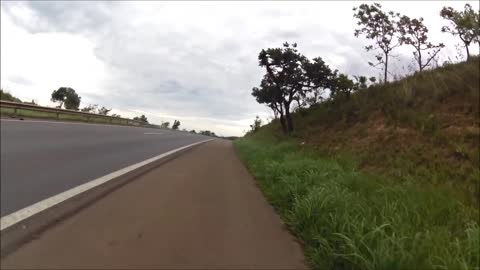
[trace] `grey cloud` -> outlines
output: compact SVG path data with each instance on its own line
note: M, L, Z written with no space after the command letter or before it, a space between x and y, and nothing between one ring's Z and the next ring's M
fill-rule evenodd
M110 12L117 4L114 2L77 1L30 1L22 2L8 1L2 4L6 12L10 14L16 23L22 26L32 33L51 32L68 32L91 31L99 29L111 21ZM23 20L11 13L20 5L24 5L31 10L38 20L33 23Z
M29 2L2 2L2 8L13 18L15 23L33 33L46 32L65 32L87 36L94 45L94 55L105 65L105 76L96 94L85 94L85 101L113 108L150 111L168 115L214 118L223 121L237 121L250 118L257 114L267 113L268 109L256 103L251 94L252 87L257 86L264 72L258 65L257 55L262 48L281 46L285 41L298 43L300 52L311 58L320 56L332 67L350 75L376 76L379 72L366 64L373 56L364 52L365 40L353 37L354 25L346 32L332 30L328 25L323 25L321 20L301 20L303 14L300 9L294 11L284 8L269 8L246 10L242 13L232 12L227 15L204 9L197 12L196 7L184 7L186 11L196 10L191 13L181 11L178 17L168 18L168 7L171 3L152 3L159 10L148 14L137 8L147 3L121 2L95 2L91 1L73 2L60 2L33 1ZM33 18L23 18L14 12L21 5L31 10ZM405 56L399 61L400 69L409 58ZM214 21L203 25L202 19Z
M19 75L14 75L16 76L10 76L8 79L12 82L19 84L21 84L27 86L33 85L33 82L29 80L29 79Z

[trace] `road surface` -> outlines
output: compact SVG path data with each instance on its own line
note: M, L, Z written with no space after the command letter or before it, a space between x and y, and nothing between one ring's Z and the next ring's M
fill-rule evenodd
M196 142L204 140L209 137L167 130L108 125L60 122L7 120L0 120L1 154L1 217L16 211L64 191L112 172L176 148Z
M305 269L304 257L300 246L289 233L255 184L254 180L234 153L231 141L223 140L214 140L200 145L142 175L40 234L0 261L2 269Z

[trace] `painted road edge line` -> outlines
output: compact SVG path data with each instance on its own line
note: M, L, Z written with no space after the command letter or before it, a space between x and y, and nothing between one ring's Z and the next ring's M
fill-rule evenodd
M116 178L132 171L170 155L187 148L206 142L213 140L212 138L194 143L174 149L159 155L129 166L113 172L63 192L26 207L8 215L0 218L0 232L7 228L36 214L75 196Z

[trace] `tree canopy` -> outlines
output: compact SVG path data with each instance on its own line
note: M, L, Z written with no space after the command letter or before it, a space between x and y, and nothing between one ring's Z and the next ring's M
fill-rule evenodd
M332 72L322 59L318 57L311 60L298 52L296 43L290 44L285 42L282 48L269 48L260 52L258 58L260 66L266 68L266 72L259 86L252 89L252 94L259 103L265 104L273 110L276 115L279 115L282 128L286 134L294 130L293 122L290 111L292 102L296 101L300 103L305 100L313 93L317 93L323 89L329 87L331 83Z
M142 114L140 117L134 117L133 120L140 121L144 123L148 123L148 120L146 116Z
M402 43L410 45L416 50L413 52L414 58L418 65L420 71L431 64L431 62L437 55L444 46L444 44L440 43L437 45L433 44L429 41L427 35L428 31L427 27L423 23L423 18L415 19L411 19L407 16L401 16L399 23L399 31L401 35L400 40ZM426 55L422 53L426 51Z
M166 121L168 122L163 122L163 120L160 126L162 128L168 129L170 126L170 122Z
M61 87L58 89L53 91L51 95L51 101L54 102L58 102L60 103L58 107L61 108L63 105L66 109L73 110L79 110L79 109L81 98L75 91L75 90L69 87Z
M108 115L108 113L113 109L109 109L103 106L101 107L103 108L98 109L97 114L102 115Z
M373 40L374 45L369 45L365 47L366 51L380 50L379 54L375 55L376 63L370 62L368 63L372 66L376 66L380 65L383 66L384 76L384 82L388 82L388 73L389 59L393 50L402 44L398 38L398 31L397 31L400 13L395 13L392 11L384 12L381 5L377 3L374 3L370 5L366 4L362 4L358 7L352 8L355 12L354 17L358 19L357 25L360 27L355 30L354 34L356 37L363 35L368 39Z
M174 122L172 126L173 131L174 130L178 130L180 125L180 121L176 120L174 120Z
M440 31L450 33L455 36L458 36L464 44L466 51L468 60L470 57L469 45L473 42L480 43L480 27L479 12L474 10L470 4L465 4L464 11L458 11L450 7L445 7L441 10L440 15L443 18L449 21L450 25L442 27Z

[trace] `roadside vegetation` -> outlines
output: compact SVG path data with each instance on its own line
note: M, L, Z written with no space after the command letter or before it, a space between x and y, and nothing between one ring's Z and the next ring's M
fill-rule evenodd
M80 109L81 97L73 88L67 87L61 87L51 93L51 101L58 104L57 108L77 111L94 114L101 116L109 116L118 118L122 118L122 116L118 114L109 114L112 109L104 106L100 107L96 104L91 104ZM49 119L88 122L88 121L102 123L127 124L126 120L119 119L111 120L110 118L100 117L88 118L82 115L62 114L57 115L56 113L24 109L15 110L11 108L6 108L2 107L0 110L0 114L3 116L25 117ZM174 120L171 126L169 121L164 121L159 125L149 123L147 116L143 115L133 117L133 120L141 122L143 125L147 125L150 127L166 129L179 130L181 124L179 120ZM37 105L33 100L30 102L23 102L18 98L3 89L0 89L0 100ZM198 134L215 137L219 137L214 132L207 130L198 131ZM197 133L195 130L191 130L190 133ZM183 131L187 131L186 129L182 129Z
M258 102L272 109L274 116L272 121L265 126L257 116L245 137L235 140L236 151L256 178L261 189L295 235L304 242L306 256L314 269L480 269L480 234L479 230L480 176L480 57L469 52L468 45L480 43L479 15L468 3L462 12L445 6L438 14L449 24L438 30L458 36L465 46L467 56L465 61L454 63L450 60L439 65L437 56L445 45L430 43L427 36L428 31L421 18L415 19L390 11L383 11L381 5L375 3L354 8L354 17L358 19L358 28L353 31L356 37L364 36L373 43L364 49L377 53L369 64L373 67L380 67L383 73L380 79L358 75L350 77L329 66L319 57L308 59L299 52L296 44L285 43L282 47L262 50L258 56L259 64L266 72L258 87L252 88L252 94ZM392 74L389 69L395 50L401 46L410 46L417 71L411 74Z
M15 102L23 102L20 99L14 96L10 93L7 91L3 89L0 89L0 100Z
M347 159L326 157L301 146L295 141L274 142L252 137L238 139L235 143L237 152L257 180L262 191L295 235L302 240L309 263L315 269L478 269L479 257L479 239L478 208L463 203L458 194L447 188L418 185L414 182L401 182L394 178L376 176L360 172L352 161Z

